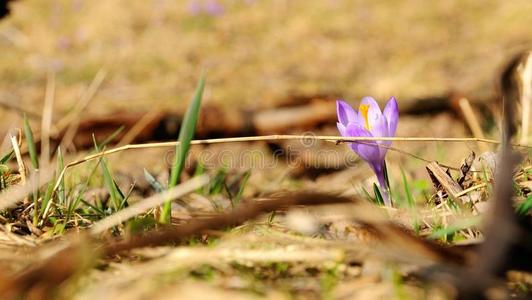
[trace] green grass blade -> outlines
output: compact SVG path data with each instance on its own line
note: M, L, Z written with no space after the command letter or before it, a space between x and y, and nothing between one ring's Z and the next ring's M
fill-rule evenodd
M44 216L44 212L53 195L54 181L53 181L47 185L47 189L42 200L42 202L40 208L39 216L42 218Z
M403 169L401 167L401 172L404 189L407 201L408 208L409 207L414 207L415 205L415 203L414 198L413 198L411 189Z
M368 201L372 203L376 203L376 201L369 193L366 189L367 188L363 187L361 188L364 195Z
M525 201L520 204L517 208L517 210L518 214L523 215L523 216L528 214L532 208L532 195L529 195Z
M384 161L383 168L384 175L386 186L391 195L391 188L390 184L388 171L386 161Z
M59 205L64 205L66 201L65 188L65 182L64 175L60 180L59 185L57 190L58 202ZM60 147L58 147L57 150L57 159L56 157L57 163L57 167L56 174L61 174L61 173L64 168L64 160L62 152Z
M110 194L111 202L115 211L118 211L121 206L122 201L124 200L122 196L122 194L118 189L105 160L106 159L101 159L100 164L101 168L104 179L105 184Z
M375 195L375 199L376 203L380 205L384 205L384 202L383 197L380 191L378 186L374 182L373 186L373 190Z
M96 205L94 205L92 204L80 197L79 200L82 203L86 206L89 207L94 210L100 219L101 219L105 218L108 214L102 210Z
M168 188L172 188L176 186L184 167L190 144L194 134L199 113L205 82L204 76L202 74L195 91L191 104L190 104L182 122L178 139L179 143L176 145L174 162L173 162ZM162 223L169 223L171 212L171 202L167 201L164 205L159 221Z
M26 115L24 115L24 132L27 142L29 155L30 155L31 162L34 169L38 169L39 167L38 154L37 156L36 146L34 142L33 132L32 132L28 119Z
M208 193L208 195L216 195L221 193L224 188L225 183L228 172L222 166L217 172L215 176L210 183Z
M116 181L115 183L116 187L121 196L122 200L123 199L121 203L119 208L120 210L125 208L129 206L127 202L133 191L135 187L135 184L131 185L131 186L127 194L124 195L122 191L120 189L116 184Z
M35 170L39 170L39 164L38 157L35 144L32 130L30 126L29 121L26 115L24 115L23 128L27 143L28 149L29 154L32 165ZM38 200L39 198L39 193L38 189L32 194L34 206L33 220L33 224L36 225L38 224L39 210L38 206L39 206ZM38 176L37 173L33 175Z
M453 235L459 231L462 230L479 225L481 220L480 217L476 216L477 217L472 217L467 219L461 220L452 225L434 230L429 236L429 238L434 239L439 239L446 238L451 235Z
M178 140L179 142L176 146L175 157L168 188L176 187L177 183L185 164L185 160L190 146L190 141L192 140L195 130L199 113L205 82L205 79L202 77L198 84L191 104L190 104L182 122Z
M13 158L15 157L15 153L14 150L11 150L10 152L3 156L0 160L0 164L5 164Z
M404 189L406 197L406 205L410 210L412 214L411 219L412 217L412 226L414 229L415 234L419 234L420 228L421 228L420 223L419 217L416 210L416 205L415 200L412 193L412 188L409 182L403 169L404 168L400 168L401 172Z
M79 194L72 200L68 201L65 223L68 223L78 208L80 203L81 203L83 196L85 192L88 188L90 182L98 169L99 165L99 161L91 170L90 174L89 175L85 181L81 186L81 188L77 194Z
M103 157L99 163L101 168L104 181L105 185L106 185L109 192L112 208L116 211L118 211L122 205L124 198L112 176L105 159ZM100 149L93 134L93 140L96 152L100 152Z
M104 141L99 144L99 148L102 148L106 146L110 143L115 140L115 138L126 128L124 127L126 126L122 125L107 137Z
M81 190L78 194L73 200L69 201L66 211L65 220L65 224L69 222L71 218L74 214L79 205L79 204L82 200L83 194L86 189L86 187L85 187L81 189Z
M243 175L241 179L239 184L239 188L236 195L232 201L233 207L236 207L240 202L242 198L243 193L248 181L251 174L251 170L247 170Z
M198 161L197 165L194 172L194 177L202 175L205 173L205 168L202 162L200 161ZM208 185L198 188L197 193L201 194L206 193L207 193Z

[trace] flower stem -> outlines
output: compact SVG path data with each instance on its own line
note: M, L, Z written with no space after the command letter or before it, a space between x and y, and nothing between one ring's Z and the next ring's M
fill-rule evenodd
M378 180L384 202L384 204L388 207L392 207L391 198L390 200L389 193L389 188L388 183L386 179L386 175L385 173L387 172L384 161L381 165L375 166L374 165L374 170Z

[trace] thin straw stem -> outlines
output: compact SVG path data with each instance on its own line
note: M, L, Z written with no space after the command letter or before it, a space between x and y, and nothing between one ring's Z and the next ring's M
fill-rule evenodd
M304 135L272 135L258 136L238 137L210 139L195 140L191 141L191 145L200 145L226 143L242 142L265 141L294 140L304 140L308 141L317 140L331 142L336 144L360 141L390 141L413 142L477 142L498 145L500 141L482 138L449 138L427 137L354 137L332 136L318 136L308 134ZM171 141L169 142L150 143L140 144L131 144L107 150L89 155L69 163L63 169L58 178L54 187L54 191L56 190L67 169L85 162L116 153L134 149L160 148L175 147L178 141ZM532 146L519 144L511 144L515 147L532 148Z

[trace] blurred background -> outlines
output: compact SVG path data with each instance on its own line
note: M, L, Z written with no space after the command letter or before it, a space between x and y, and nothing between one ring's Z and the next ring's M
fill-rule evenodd
M530 46L532 42L532 2L526 0L506 1L440 1L428 3L422 0L388 1L327 0L317 1L293 0L161 0L139 1L113 0L31 0L12 2L12 14L0 24L0 94L3 99L11 99L35 111L41 111L47 74L54 71L56 78L56 96L54 109L59 113L69 110L100 70L106 71L106 78L86 110L90 114L109 114L117 111L144 112L155 107L171 111L180 111L185 107L201 71L206 69L208 82L205 104L214 103L228 109L255 110L278 106L302 99L321 97L343 97L353 102L368 94L384 102L392 94L405 103L415 99L429 99L445 97L452 93L464 93L473 101L490 99L497 70L513 54ZM3 110L1 119L9 118Z
M113 0L18 0L10 3L11 14L0 23L0 133L4 134L12 127L21 127L21 111L27 112L38 131L47 88L53 91L52 139L62 140L69 124L77 122L72 149L92 147L92 132L102 141L122 126L126 128L117 138L123 142L139 142L176 139L179 122L202 71L206 72L207 84L197 138L263 134L312 132L337 135L334 99L342 98L354 105L364 96L374 96L382 105L391 96L397 97L402 116L398 136L467 136L471 134L460 118L460 113L453 101L466 96L480 115L482 128L489 132L496 127L491 112L498 99L494 84L507 61L532 45L532 2L527 0L503 1L439 1L409 0L405 1L309 0L161 0L139 1ZM124 140L124 135L138 122L144 124ZM461 159L471 145L455 147ZM434 160L439 150L431 147L428 151ZM452 150L445 149L450 158Z
M250 202L281 191L327 191L378 203L374 172L345 144L318 142L311 135L338 135L335 99L343 98L357 109L361 97L372 96L382 105L392 96L397 97L400 113L397 137L483 137L499 140L500 94L496 88L504 69L519 53L532 49L532 0L456 0L438 1L414 0L48 0L9 0L10 13L0 21L0 136L6 136L0 150L5 155L1 162L0 190L24 181L24 165L12 157L17 141L7 134L20 135L21 147L28 170L63 167L56 149L60 144L66 164L105 147L129 144L176 140L183 116L203 72L207 80L195 139L278 134L305 134L310 138L303 140L234 143L192 146L181 181L204 172L213 175L209 184L169 205L171 220L175 225L230 210L242 201ZM395 141L387 156L391 195L396 206L386 210L386 216L401 226L383 235L376 231L389 220L375 217L378 227L364 221L351 228L356 213L372 216L364 206L309 212L313 219L273 213L238 227L201 231L201 238L177 240L181 246L98 259L99 251L80 246L81 259L68 249L57 252L64 263L42 263L51 256L39 247L52 239L69 240L71 232L80 232L123 208L165 189L174 156L173 147L130 150L85 162L69 169L57 187L48 184L39 213L38 191L0 216L0 266L0 288L20 273L23 284L10 285L35 299L46 299L47 289L79 295L78 299L113 299L226 298L245 299L260 295L294 295L289 299L347 299L353 291L362 299L410 299L409 293L436 299L446 298L418 284L411 265L403 270L394 261L398 258L408 261L421 253L432 260L439 260L402 230L403 226L421 237L451 245L463 242L477 243L482 235L476 225L492 192L491 176L471 175L494 161L495 144ZM157 226L159 208L110 229L105 238L128 238ZM239 248L280 251L264 264L234 264L226 257L213 254ZM514 179L516 194L520 183L520 201L530 194L530 149L528 159ZM463 206L444 201L461 193L447 193L440 183L450 183L452 187L471 189ZM33 144L30 133L21 134L24 113L29 117L40 159L26 155ZM321 238L307 237L288 223L300 219ZM515 285L515 290L530 294L530 277L527 273ZM370 258L354 259L350 251L362 245ZM430 178L426 168L429 162L443 180ZM397 243L379 247L372 243L385 237ZM292 250L308 249L308 263ZM45 270L35 276L24 271L34 267ZM94 258L95 268L89 269L84 256ZM428 210L420 220L416 207ZM289 254L290 260L274 260L281 254ZM53 202L57 215L46 215ZM345 242L345 252L337 252L340 242ZM246 294L228 293L237 290L252 291ZM465 263L449 260L454 268ZM123 198L119 207L111 201ZM455 167L449 178L447 166ZM250 257L264 259L262 252ZM418 266L427 266L424 257Z

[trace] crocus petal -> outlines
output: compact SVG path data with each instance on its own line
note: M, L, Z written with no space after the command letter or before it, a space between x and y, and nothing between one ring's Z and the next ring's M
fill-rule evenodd
M380 162L382 160L380 151L375 141L363 141L359 142L353 142L350 147L364 160L371 164ZM347 127L347 134L352 137L372 137L371 133L361 126L357 124L353 123L349 123Z
M380 116L372 125L372 127L370 131L371 135L375 137L390 137L389 133L388 124L386 119L384 116ZM381 160L384 160L388 147L391 146L391 141L376 141L377 145L382 145L379 148Z
M347 131L347 127L342 124L339 122L337 122L337 127L339 132L341 136L346 137L351 137L350 133ZM349 144L353 151L357 152L357 148L355 143L351 143Z
M388 137L389 135L389 127L386 118L382 115L376 117L376 119L372 121L371 126L370 133L375 137Z
M347 130L345 126L341 123L339 122L337 122L337 127L339 132L341 136L348 136Z
M361 100L361 105L368 105L368 120L370 127L370 132L373 137L389 137L389 127L387 121L385 117L382 113L378 104L372 97L366 97ZM387 151L387 147L379 147L379 152L380 160L383 160ZM389 146L391 143L384 141L377 141L376 144L380 145Z
M383 114L387 120L389 136L393 137L395 135L398 123L399 113L398 104L395 98L395 97L392 96L388 101L384 109Z
M364 97L361 102L360 105L366 105L368 106L368 110L367 115L370 126L382 116L382 113L378 104L372 97ZM364 120L361 111L359 110L358 115L359 120Z
M349 123L356 123L358 118L356 113L352 107L348 104L345 102L341 100L337 100L337 111L338 121L345 126Z

